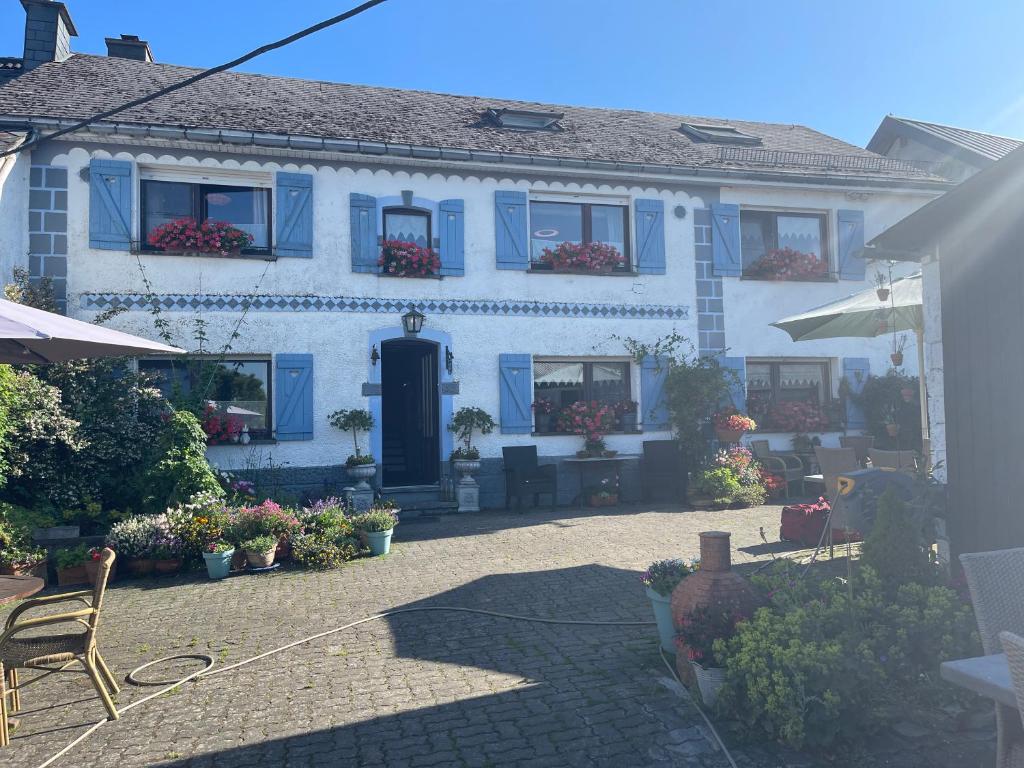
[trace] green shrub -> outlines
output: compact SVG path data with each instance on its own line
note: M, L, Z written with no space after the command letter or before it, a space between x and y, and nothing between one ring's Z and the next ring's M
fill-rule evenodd
M248 539L240 544L241 548L246 551L261 554L269 552L277 547L278 539L270 535L262 535Z
M399 523L397 512L390 508L375 506L367 511L352 518L352 524L356 530L364 532L384 532L392 529Z
M65 569L83 565L90 557L90 548L85 544L70 548L66 548L58 549L53 552L53 560L57 569Z
M328 534L332 536L351 536L354 530L351 522L348 517L349 509L342 500L334 497L330 497L315 502L309 507L303 509L297 515L304 532L308 534Z
M716 467L704 471L698 476L697 483L699 491L710 497L716 505L728 505L732 503L742 487L735 473L729 467Z
M202 492L223 496L223 490L205 457L206 437L196 417L187 411L177 411L169 417L166 429L160 434L157 451L158 459L146 474L146 481L149 491L145 500L147 507L156 511L181 503Z
M887 489L877 500L875 522L863 545L861 558L863 563L872 567L887 583L899 584L909 581L929 581L935 578L936 569L923 545L921 526L909 507L891 489Z
M763 485L755 484L750 485L742 485L733 498L733 503L741 504L744 506L757 506L763 504L766 500L768 495L767 491Z
M293 557L304 566L315 569L327 569L339 567L345 562L356 557L359 551L358 541L353 537L344 535L336 536L320 533L297 535L293 540Z

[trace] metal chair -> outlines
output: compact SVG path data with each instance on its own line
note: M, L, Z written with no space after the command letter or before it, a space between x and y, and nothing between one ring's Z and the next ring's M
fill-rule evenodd
M668 489L668 495L672 500L681 501L685 500L688 489L688 481L687 472L678 440L667 439L665 440L648 440L643 442L643 455L640 468L641 478L642 498L646 501L654 499L658 490Z
M844 448L853 448L856 452L857 458L861 466L865 466L874 444L874 436L870 435L844 435L840 437L840 446Z
M796 482L800 484L801 493L803 490L804 466L801 458L794 453L779 452L771 450L769 441L766 439L750 440L751 450L755 458L770 472L783 478L785 482L785 495L788 499L790 492L790 484Z
M963 567L976 619L984 653L988 655L1000 653L1003 649L999 633L1009 632L1024 636L1024 602L1019 598L1024 592L1024 547L990 552L961 554L959 559ZM1012 766L1024 766L1024 760L1016 761L1024 741L1024 725L1018 712L997 702L995 706L997 729L997 768L1008 768ZM1015 677L1013 686L1018 690L1018 683Z
M80 663L91 680L111 720L118 720L119 714L110 694L119 692L120 688L99 652L96 643L96 636L103 599L110 570L116 556L113 550L105 548L102 552L94 588L27 600L13 610L7 618L4 631L0 636L0 747L9 744L8 715L19 711L21 690L55 671L63 671L73 663ZM28 618L20 618L28 611L37 607L54 605L66 601L78 601L86 607L74 610ZM84 627L85 631L60 634L23 634L28 630L69 624ZM18 669L43 670L43 674L19 685Z
M869 454L872 466L878 468L889 468L913 474L917 472L917 453L912 450L903 450L895 451L872 449Z
M522 508L522 498L524 494L532 494L534 506L539 506L539 495L550 494L552 510L557 506L557 466L553 464L539 465L538 460L536 445L530 446L508 446L502 448L506 493L506 509L511 508L511 500L514 495L517 500L517 508Z

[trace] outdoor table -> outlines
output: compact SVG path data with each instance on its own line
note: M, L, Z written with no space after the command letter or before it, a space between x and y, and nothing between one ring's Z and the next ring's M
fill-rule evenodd
M816 486L820 485L822 495L824 495L826 489L824 477L822 474L814 474L812 475L807 475L803 477L803 482L805 489L809 483Z
M620 488L621 474L621 466L624 461L640 458L638 454L618 455L611 457L591 457L583 458L575 457L567 458L563 460L566 464L573 464L578 465L580 474L580 491L577 497L579 501L579 507L583 509L585 496L584 491L584 476L588 465L612 464L614 468L616 481L616 489Z
M25 575L2 575L0 579L0 605L28 597L37 593L44 588L45 582L41 578Z
M1005 653L989 655L944 662L940 665L940 676L947 681L1014 709L1018 706Z

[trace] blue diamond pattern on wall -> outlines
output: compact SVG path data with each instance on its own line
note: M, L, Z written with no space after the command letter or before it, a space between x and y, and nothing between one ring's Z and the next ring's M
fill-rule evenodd
M606 319L688 319L688 306L664 305L622 305L598 303L546 302L526 302L519 300L460 300L368 299L363 297L288 295L250 297L229 295L196 295L168 294L153 296L135 294L83 293L80 300L82 309L101 311L122 307L131 310L149 310L155 305L173 311L241 311L248 304L252 310L266 311L380 313L391 314L412 309L440 314L533 317L585 317Z

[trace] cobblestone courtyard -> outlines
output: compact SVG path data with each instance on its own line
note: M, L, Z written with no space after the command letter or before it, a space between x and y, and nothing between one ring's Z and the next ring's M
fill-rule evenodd
M729 766L691 703L663 665L653 627L576 627L517 622L484 616L441 612L408 614L362 625L179 690L141 706L106 725L55 766L173 766L177 768L264 766ZM735 563L768 557L757 533L762 525L770 541L777 537L778 506L720 512L677 512L640 508L578 512L484 513L407 521L397 528L393 554L324 573L289 570L210 583L196 575L159 580L115 582L108 594L99 644L118 677L146 661L174 653L208 653L225 665L374 613L412 606L453 605L561 619L651 620L650 610L637 577L654 558L696 556L699 530L732 530ZM18 768L37 766L104 714L84 677L53 677L24 691L22 722L0 763ZM970 766L992 763L989 738L931 734L923 747L895 737L878 740L876 757L853 765ZM747 740L733 747L735 734L727 727L723 733L739 765L760 767L834 765ZM117 700L121 706L152 691L126 685ZM186 673L183 668L150 670L160 677Z

